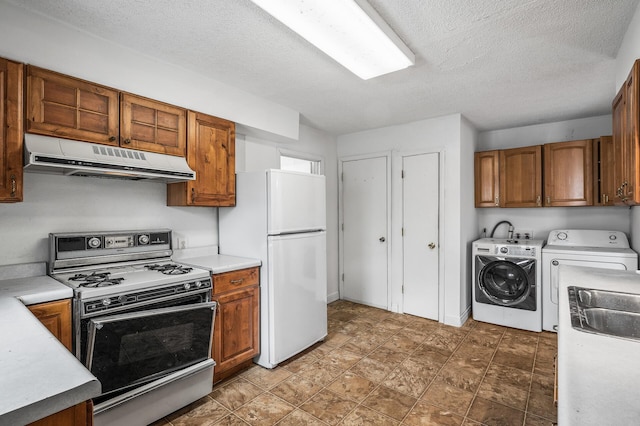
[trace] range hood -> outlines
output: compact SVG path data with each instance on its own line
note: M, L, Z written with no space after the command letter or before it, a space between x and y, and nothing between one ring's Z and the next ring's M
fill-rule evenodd
M181 157L135 150L51 137L25 133L24 156L24 171L80 176L110 178L132 180L145 180L160 181L170 183L187 181L195 179L196 174L188 165L185 158Z

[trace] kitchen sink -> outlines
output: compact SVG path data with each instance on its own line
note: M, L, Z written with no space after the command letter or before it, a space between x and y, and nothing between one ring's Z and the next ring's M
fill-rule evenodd
M640 295L636 294L591 289L572 286L568 288L572 327L580 331L634 340L640 340Z

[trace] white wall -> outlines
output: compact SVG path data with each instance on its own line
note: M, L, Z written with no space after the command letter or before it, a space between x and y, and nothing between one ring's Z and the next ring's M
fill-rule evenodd
M339 299L338 288L338 213L337 153L335 138L324 132L301 124L300 129L300 137L298 141L289 143L260 139L247 135L237 135L236 166L238 171L258 171L273 168L278 169L280 165L279 160L280 150L310 155L323 161L327 190L326 194L327 200L327 275L328 279L327 288L329 302Z
M167 63L70 27L44 16L36 14L0 0L0 24L1 32L0 56L35 65L119 89L224 118L266 132L293 139L298 139L299 113L295 111L219 82L176 65Z
M631 230L631 218L629 209L625 207L555 207L553 208L486 208L478 209L478 236L485 227L488 236L495 224L502 220L509 220L517 230L532 230L535 239L546 239L552 229L594 229L617 230L629 234ZM610 114L596 117L542 124L480 133L478 144L478 151L518 147L573 140L596 138L603 135L610 135L612 130L612 119ZM506 227L502 226L496 230L496 237L506 237Z
M612 94L612 98L626 79L636 59L640 59L640 4L639 4L628 28L616 58L616 86L615 90ZM631 245L634 250L640 251L640 207L633 207L631 210Z
M465 319L466 307L460 306L470 299L466 292L471 290L467 282L469 263L465 261L465 255L468 225L462 226L463 207L469 203L461 200L473 196L473 179L461 171L462 167L473 168L471 126L466 123L464 141L471 146L461 148L461 115L455 114L447 116L345 135L338 136L338 158L392 151L395 157L404 153L427 152L439 152L443 155L441 173L444 185L443 211L440 236L441 278L444 284L444 312L441 312L441 321L453 325L461 325ZM401 192L400 171L392 166L391 239L391 306L395 305L402 306L401 209Z
M217 210L213 208L166 207L166 184L154 182L142 182L24 173L24 199L22 203L0 204L0 261L0 265L47 261L49 256L48 233L53 232L128 230L166 228L174 230L174 244L177 237L185 238L189 247L217 245Z
M461 254L461 264L466 266L460 269L460 279L464 286L461 291L459 304L461 312L465 312L466 309L470 309L472 302L472 287L473 283L472 270L472 242L477 239L478 209L475 209L474 196L474 153L477 149L478 138L478 134L476 130L467 120L463 118L461 124L461 188L460 192L461 200L461 238L460 243L462 247Z

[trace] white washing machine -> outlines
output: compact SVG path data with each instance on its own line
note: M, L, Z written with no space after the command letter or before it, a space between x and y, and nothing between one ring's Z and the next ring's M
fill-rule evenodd
M550 232L546 245L542 251L543 279L543 329L549 331L557 331L558 317L558 270L560 265L568 265L623 270L636 270L638 266L638 254L630 248L627 237L623 232L598 230L555 230Z
M542 319L541 274L541 250L544 244L544 240L512 240L483 238L472 243L473 262L472 315L474 320L533 331L541 331Z

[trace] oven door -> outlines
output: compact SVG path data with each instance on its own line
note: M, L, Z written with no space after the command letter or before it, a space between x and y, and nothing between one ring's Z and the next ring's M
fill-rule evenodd
M195 304L154 309L100 317L88 320L88 333L86 366L101 383L104 396L146 384L210 358L212 333L216 307L216 301Z

